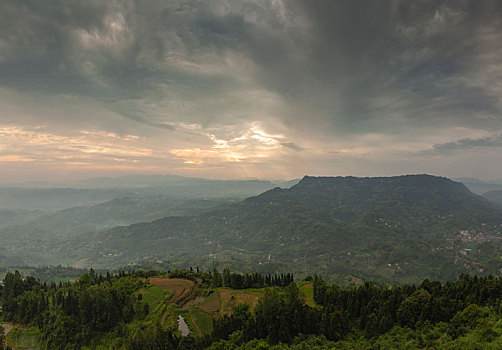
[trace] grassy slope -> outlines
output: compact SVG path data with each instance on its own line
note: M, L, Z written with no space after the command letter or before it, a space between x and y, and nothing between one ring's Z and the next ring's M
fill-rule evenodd
M191 308L189 311L190 318L192 322L196 327L198 331L200 331L199 335L206 335L211 333L213 328L213 319L210 315L198 308Z
M315 303L313 299L313 283L311 282L304 281L304 282L297 283L300 290L300 292L304 295L307 305L311 306L315 306Z
M9 333L6 338L8 344L13 347L17 349L40 349L39 338L39 331L36 327L24 328L16 325Z

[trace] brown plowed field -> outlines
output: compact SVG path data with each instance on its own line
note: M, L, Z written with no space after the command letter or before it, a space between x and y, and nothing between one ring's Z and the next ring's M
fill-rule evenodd
M188 298L194 289L195 285L193 281L185 279L177 278L152 278L148 281L152 284L160 287L160 288L172 290L174 294L173 295L169 303L175 303L179 304Z

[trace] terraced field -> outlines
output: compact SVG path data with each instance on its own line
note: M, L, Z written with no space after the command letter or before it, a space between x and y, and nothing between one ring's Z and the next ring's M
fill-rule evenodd
M216 292L215 292L208 297L204 298L204 300L197 304L197 307L208 314L212 315L215 314L219 314L221 301L220 293Z
M169 302L179 304L177 305L182 305L185 300L191 295L195 288L195 283L190 280L178 278L151 278L149 281L151 284L159 287L163 289L171 290L174 294Z
M214 320L232 313L235 305L242 304L248 304L253 311L261 297L265 294L265 288L253 289L233 289L225 287L213 288L208 288L208 282L202 278L197 277L192 280L181 278L168 278L166 273L152 278L140 280L140 289L135 292L138 299L147 304L148 313L141 319L130 325L131 330L160 326L165 329L176 329L184 336L188 334L207 335L211 334ZM0 326L6 328L7 341L14 349L37 349L41 346L38 341L40 333L35 327L31 328L0 322ZM313 286L311 282L300 282L298 286L308 303L312 303ZM112 348L111 338L103 340L104 348ZM178 322L182 316L184 322ZM184 325L180 329L180 323Z
M264 296L264 290L256 289L238 290L234 290L226 288L220 288L215 292L219 294L220 303L219 308L219 315L230 315L232 311L232 306L237 304L244 303L249 305L253 310L256 305L258 301L259 297Z
M180 278L164 278L158 277L149 279L150 287L141 292L143 295L143 300L149 304L152 319L160 319L161 325L174 325L179 315L182 314L191 330L197 332L199 335L208 334L213 330L213 318L231 314L232 310L232 306L241 303L247 303L253 309L257 303L259 298L264 294L264 289L233 290L229 288L217 288L209 295L200 295L197 291L197 287L193 281Z

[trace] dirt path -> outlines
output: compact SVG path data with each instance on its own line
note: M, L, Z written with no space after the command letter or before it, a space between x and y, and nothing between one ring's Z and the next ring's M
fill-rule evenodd
M13 349L16 349L16 347L8 342L7 341L7 336L14 327L15 326L9 323L0 323L0 326L4 328L4 334L6 339L5 340L8 346L9 346Z
M4 329L4 333L6 337L9 333L14 327L12 324L8 323L0 323L0 327L1 325Z

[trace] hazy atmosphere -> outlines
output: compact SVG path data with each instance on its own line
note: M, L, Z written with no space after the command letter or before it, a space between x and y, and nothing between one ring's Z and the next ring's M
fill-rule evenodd
M486 180L502 180L502 3L497 1L194 1L0 1L0 182L72 179L130 174L170 174L214 178L254 178L287 179L310 175L354 175L365 176L427 173L452 177L475 177Z
M450 349L502 350L502 0L0 0L0 350L87 349L147 350Z

